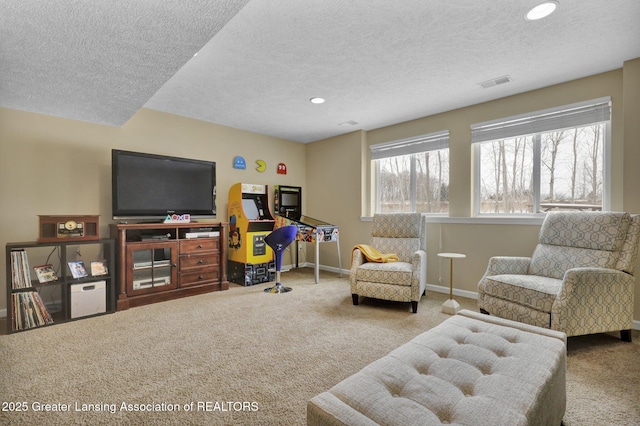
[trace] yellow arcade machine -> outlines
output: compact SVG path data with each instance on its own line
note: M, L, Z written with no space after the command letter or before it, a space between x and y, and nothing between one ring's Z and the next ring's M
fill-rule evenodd
M265 243L264 238L273 231L275 222L269 210L268 203L268 189L267 185L236 183L229 190L228 208L229 224L228 247L228 280L234 283L248 286L275 280L275 267L273 250Z

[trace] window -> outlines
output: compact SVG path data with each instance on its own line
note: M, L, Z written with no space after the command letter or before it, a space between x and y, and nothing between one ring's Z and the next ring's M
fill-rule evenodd
M448 197L449 187L449 132L439 132L414 138L379 144L371 145L371 154L375 172L375 213L395 212L448 213L449 207Z
M592 101L471 126L475 158L475 214L530 214L556 210L596 210L607 209L609 202L608 156L610 140L610 100L606 98Z

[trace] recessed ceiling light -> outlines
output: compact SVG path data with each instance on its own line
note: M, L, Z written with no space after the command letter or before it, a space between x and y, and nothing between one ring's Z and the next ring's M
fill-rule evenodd
M525 18L528 20L536 20L544 18L548 16L555 11L558 5L558 1L547 1L540 4L531 9L526 15Z
M318 97L313 97L309 99L311 103L317 104L321 104L325 102L325 99Z

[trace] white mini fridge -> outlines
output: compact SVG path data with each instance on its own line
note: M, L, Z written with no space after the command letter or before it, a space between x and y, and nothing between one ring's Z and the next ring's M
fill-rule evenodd
M77 318L106 312L106 281L97 281L71 285L71 318Z

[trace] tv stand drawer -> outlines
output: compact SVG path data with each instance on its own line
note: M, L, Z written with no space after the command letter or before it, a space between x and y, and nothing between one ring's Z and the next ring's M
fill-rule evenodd
M203 252L219 251L219 238L201 238L185 240L180 240L180 255L189 254Z
M203 284L209 282L218 281L220 277L219 270L218 268L207 268L199 271L184 273L179 274L180 287L183 287L192 285Z
M180 257L180 272L186 272L191 269L192 270L198 268L205 268L213 266L216 267L219 265L219 256L217 255L203 254L205 255L189 255Z

